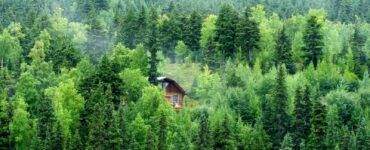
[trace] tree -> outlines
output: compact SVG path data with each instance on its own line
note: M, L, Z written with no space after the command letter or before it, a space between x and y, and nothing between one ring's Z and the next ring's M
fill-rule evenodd
M280 150L292 150L293 148L293 140L290 134L289 133L285 135L283 140L281 146Z
M185 24L185 28L184 39L183 37L184 43L185 43L192 53L192 57L197 61L199 60L200 48L201 29L202 27L202 18L199 13L200 12L194 11L193 11L190 16L186 25Z
M36 136L36 131L34 122L35 121L30 118L30 114L27 111L27 105L22 97L17 97L17 98L14 102L14 110L12 120L9 126L11 139L14 141L16 150L17 149L24 149L31 148L33 141L37 139Z
M292 135L294 144L294 149L298 149L302 142L307 141L308 137L310 134L311 125L310 118L311 120L312 107L312 103L310 99L310 94L308 86L304 87L306 88L300 88L302 87L297 88L295 98L295 106L294 111L295 119L293 123L293 128L294 130Z
M22 48L20 44L20 39L24 36L21 32L21 28L20 24L15 24L13 23L3 30L2 34L0 34L0 68L7 67L5 66L13 67L19 63L21 56L22 52Z
M203 64L207 64L210 67L215 67L217 61L215 51L216 53L216 44L214 39L215 39L216 26L217 16L213 15L210 15L204 19L202 26L201 33L200 44L202 48L201 57L202 55L203 61L202 59Z
M198 133L196 139L196 149L203 150L210 149L211 141L211 135L209 127L209 115L207 109L202 109L200 112L199 124L199 128Z
M212 129L213 145L213 149L233 149L237 146L235 144L234 133L232 127L233 127L232 120L231 116L224 112L217 112L216 116L217 118L216 117L213 123L212 121Z
M288 109L288 97L286 81L285 80L286 76L285 71L285 67L283 66L279 66L277 75L276 80L276 85L274 91L274 101L275 105L274 110L275 115L274 116L274 122L272 125L274 129L275 132L271 135L273 140L273 147L277 149L280 147L281 140L283 139L285 135L288 131L290 126L290 117L287 111Z
M244 14L239 22L237 26L237 34L236 32L238 48L239 47L240 47L242 51L241 51L243 56L246 56L248 62L250 66L253 66L255 60L254 55L256 55L256 51L258 50L258 43L260 40L260 34L257 22L251 19L250 17L251 17L249 8L246 8Z
M323 36L321 32L321 29L322 25L318 20L317 16L312 15L309 18L306 25L303 39L304 43L303 51L304 51L305 62L305 66L307 66L311 63L313 63L315 69L316 69L319 62L322 54L323 44Z
M354 63L352 69L355 74L356 74L361 80L365 71L368 59L366 55L363 50L363 48L365 45L366 41L366 37L360 33L359 28L360 27L356 27L354 33L352 37L351 44L351 48L353 53L353 57L352 59Z
M234 57L236 50L236 35L238 19L238 15L237 13L232 6L228 5L223 5L220 10L219 15L216 22L216 30L215 41L217 42L218 46L218 50L221 51L225 58L232 57Z
M325 142L326 128L327 125L326 120L326 108L319 100L315 100L317 101L314 101L313 108L311 124L311 133L309 137L309 147L313 149L326 149L326 147L327 147Z
M125 17L124 18L122 28L120 32L121 32L122 36L120 40L123 41L124 45L131 49L135 48L135 47L137 43L137 37L136 37L138 30L139 23L138 21L138 17L135 10L134 10L133 6L129 5L127 8Z
M51 99L54 115L56 119L56 123L58 123L61 128L63 148L68 148L72 138L72 133L76 130L79 123L80 114L84 106L84 101L83 97L79 94L75 88L74 82L70 78L69 80L63 81L56 87L51 87L46 90L46 95Z
M134 121L130 123L129 128L129 144L128 148L131 149L142 149L142 150L147 148L146 146L148 134L149 126L145 124L145 122L139 113L135 118L135 120Z
M283 27L283 29L279 32L277 41L276 52L276 64L279 65L285 64L286 67L289 74L294 74L296 69L295 66L292 56L292 51L291 53L292 48L291 43L288 37L285 32L285 27Z
M148 25L149 29L149 31L147 35L147 39L146 46L150 53L150 57L149 64L150 65L149 70L149 82L155 85L156 85L158 81L156 79L158 75L157 68L158 61L157 57L158 47L158 29L157 18L158 20L157 10L154 9L156 8L152 8L150 13L150 17Z
M7 97L8 96L6 90L3 90L0 96L0 123L1 121L0 128L0 149L8 149L11 147L10 143L11 143L9 127L9 124L11 120L10 111L10 106Z

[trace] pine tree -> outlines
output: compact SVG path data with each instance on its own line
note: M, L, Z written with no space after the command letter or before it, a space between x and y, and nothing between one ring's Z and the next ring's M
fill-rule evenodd
M365 118L362 118L360 123L359 127L356 132L356 136L357 140L356 138L357 143L356 144L358 149L361 150L365 150L369 148L370 146L370 133L367 131L366 126L366 122Z
M198 134L196 140L196 149L201 150L203 150L210 149L211 141L209 125L209 115L207 110L206 109L202 109L200 113L199 124L199 129Z
M293 148L293 140L290 134L289 133L285 135L281 145L280 150L292 150Z
M232 6L228 5L223 5L220 10L218 18L216 22L216 30L215 41L217 42L218 46L218 50L222 52L223 56L226 58L230 57L234 57L235 54L237 49L236 46L236 35L238 19L238 15L237 13Z
M275 131L272 136L273 142L273 148L277 150L280 146L280 144L285 135L288 131L290 126L290 117L287 111L288 109L288 98L287 87L285 79L286 78L285 67L283 66L279 66L279 67L276 79L276 86L274 92L274 101L275 105L274 112L275 113L274 117L274 121L272 125Z
M138 21L138 16L136 12L133 7L134 6L128 5L126 13L125 17L124 15L123 23L121 31L122 36L120 40L129 48L131 49L135 48L135 47L137 43L137 39L136 34L137 36L139 22Z
M321 30L322 24L318 22L318 18L315 16L310 16L307 22L305 29L304 38L303 37L304 45L303 50L305 54L304 56L305 58L305 66L307 66L312 62L314 66L315 70L316 69L319 62L322 54L323 44L323 36L321 32Z
M316 100L313 105L312 119L311 122L311 133L309 139L309 147L312 149L326 149L327 147L325 141L326 129L327 125L326 120L326 107L318 100Z
M296 69L295 66L294 62L292 58L292 54L291 49L292 51L291 43L288 37L285 32L285 27L283 27L283 28L279 33L277 41L276 52L276 64L279 65L285 64L286 67L289 74L294 74Z
M120 121L119 115L117 111L113 110L110 111L112 111L111 115L112 114L109 118L107 123L108 125L108 129L107 138L109 139L107 147L109 149L117 150L121 149L121 144L122 146L123 141L121 137L120 125L121 125L119 121ZM109 111L108 109L107 111Z
M129 149L146 149L148 140L148 134L149 126L145 124L145 122L139 113L136 117L134 121L129 125L129 137L128 137L130 141L129 144Z
M193 11L190 16L190 18L189 18L185 28L186 28L184 35L184 42L187 46L193 53L192 57L196 60L200 59L198 57L200 53L200 42L202 23L202 18L199 13L200 12L194 11Z
M157 12L155 8L152 8L150 13L150 17L148 25L149 29L149 31L147 35L147 39L146 46L150 53L150 57L149 64L150 65L149 70L149 82L156 85L158 81L156 79L158 75L157 68L158 63L157 54L159 48L158 45L158 26L157 21L158 17Z
M312 104L310 98L310 94L308 86L305 87L307 88L299 88L296 90L295 101L295 107L294 111L295 119L293 123L294 132L293 133L294 145L294 149L299 149L300 144L304 141L307 141L309 134L310 136L311 123L310 123L312 108Z
M231 118L232 119L228 114L223 114L216 124L213 130L212 129L213 143L213 149L235 149L236 145L235 144L234 133L232 128L233 126L231 122Z
M237 43L240 48L241 48L243 57L245 55L250 66L253 66L255 60L254 55L256 55L256 53L258 49L258 43L260 40L260 34L257 22L256 22L249 17L251 17L249 8L246 8L245 12L237 26Z
M148 15L147 8L143 5L141 8L140 12L139 12L137 20L138 24L138 28L137 39L137 44L141 43L144 44L146 40L146 34L148 31Z
M363 50L364 45L365 47L366 37L360 34L359 27L356 27L354 33L352 37L351 47L353 54L353 63L354 61L353 71L361 80L365 71L368 59L366 56L366 55Z

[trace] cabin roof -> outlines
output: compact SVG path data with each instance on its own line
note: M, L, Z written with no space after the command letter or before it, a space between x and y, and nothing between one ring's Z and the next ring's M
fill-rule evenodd
M174 80L170 78L166 77L157 77L157 81L162 82L167 82L171 84L172 84L177 88L184 94L186 94L185 90Z

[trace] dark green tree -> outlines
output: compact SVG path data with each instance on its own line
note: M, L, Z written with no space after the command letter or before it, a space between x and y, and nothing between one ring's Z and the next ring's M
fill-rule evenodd
M303 141L307 141L308 137L310 134L311 124L310 122L312 110L312 103L310 99L310 94L308 86L304 87L306 88L299 87L296 91L295 100L295 106L294 111L295 119L293 122L293 130L294 130L292 135L294 144L294 149L300 149L300 146Z
M278 149L280 146L280 144L284 138L285 134L288 132L290 125L291 118L288 113L288 97L286 81L286 76L285 67L283 66L279 66L276 79L276 85L273 93L275 106L274 109L274 121L272 125L273 127L275 132L271 135L273 146L274 149Z
M314 101L312 114L311 125L311 132L309 138L309 142L308 147L312 149L319 149L321 150L326 149L327 145L326 147L325 139L327 122L326 121L326 108L319 100L315 100L317 101Z
M251 17L249 8L246 8L244 14L240 20L237 26L237 46L241 48L242 56L244 56L248 59L246 59L250 66L253 66L256 53L258 49L258 43L260 40L260 35L259 28L257 22L256 22L249 17Z
M198 57L200 54L200 42L202 23L202 18L199 13L198 11L193 11L190 16L186 25L185 26L185 30L186 28L184 35L183 40L187 47L193 52L193 56L192 57L196 60L200 59Z
M234 8L232 6L228 5L223 5L220 10L218 18L216 22L216 29L215 42L216 40L218 46L218 50L221 51L225 58L230 57L234 57L235 54L237 50L236 45L236 35L237 31L238 15Z
M121 30L121 36L119 40L122 41L125 45L126 46L131 49L135 48L135 47L137 43L137 35L139 24L138 19L138 15L136 11L133 7L134 6L128 5L125 16L124 16L123 20L123 24Z
M218 118L220 119L219 121L212 131L213 141L213 149L233 149L236 147L234 138L233 125L232 125L230 116L227 115L229 114L223 114L222 118Z
M291 43L288 37L285 32L285 27L283 27L283 28L279 33L277 41L276 52L276 65L280 65L285 64L288 73L290 74L294 74L296 69L295 66L292 56L292 48Z
M209 127L209 114L207 110L208 109L202 109L200 113L199 124L199 128L198 133L196 139L195 146L196 144L196 149L200 150L204 150L212 148L211 147L211 135Z
M141 8L137 18L138 26L138 30L136 43L138 44L140 43L144 44L146 40L146 34L148 31L148 17L149 17L148 15L147 8L143 5Z
M351 48L353 53L353 57L352 59L354 63L352 69L355 74L361 79L362 79L364 72L365 72L368 59L364 51L363 50L364 45L365 47L366 40L366 36L362 35L360 32L359 27L356 27L354 33L352 37Z
M315 69L316 69L319 62L322 54L323 44L323 36L321 32L321 30L322 24L318 22L318 18L315 16L310 16L308 20L307 21L306 25L303 39L304 43L304 47L303 47L305 62L305 66L307 66L311 63L313 63Z
M145 45L147 49L148 49L150 53L149 68L149 82L153 84L157 84L157 79L156 79L158 75L157 67L158 63L157 54L159 48L158 43L158 18L157 11L155 8L151 8L150 15L150 17L148 25L149 30L147 36L147 41Z

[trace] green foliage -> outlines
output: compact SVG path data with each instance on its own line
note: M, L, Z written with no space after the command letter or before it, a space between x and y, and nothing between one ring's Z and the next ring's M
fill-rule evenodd
M11 140L14 141L16 150L17 149L22 149L31 148L31 146L35 146L33 144L36 139L36 128L34 122L35 121L31 119L29 114L26 109L27 109L27 105L22 97L17 97L13 104L15 109L14 110L11 123L9 124L10 134Z
M291 47L291 43L285 32L285 28L283 28L280 32L278 36L277 46L276 49L276 63L277 65L284 64L287 68L288 73L290 74L294 74L296 70L295 64L294 64L292 56Z
M6 149L10 147L10 131L9 124L11 120L10 112L11 108L7 98L7 94L5 90L1 92L0 99L0 123L1 121L0 130L0 148L2 149Z
M305 45L303 48L303 50L305 53L304 58L305 56L305 66L309 65L311 63L313 64L315 69L316 69L321 57L322 53L323 41L322 42L323 36L321 30L322 25L319 21L317 16L309 16L309 18L306 25L304 37L303 37Z
M250 10L247 8L244 13L244 15L239 22L237 26L237 45L241 48L243 57L247 60L251 67L252 66L253 66L255 59L256 52L258 49L258 43L260 39L260 34L257 22L251 19Z
M158 25L157 23L158 19L157 10L154 9L156 8L152 8L150 12L149 23L148 28L149 26L149 30L147 36L146 48L148 49L150 53L149 66L149 82L153 84L157 84L157 79L156 79L158 75L157 68L158 61L157 56L158 48Z
M238 15L237 13L232 6L228 5L223 5L221 8L220 12L215 25L216 25L215 41L217 42L218 51L222 52L222 53L226 58L230 57L234 57L235 54L237 49L236 48L236 35L237 31Z

